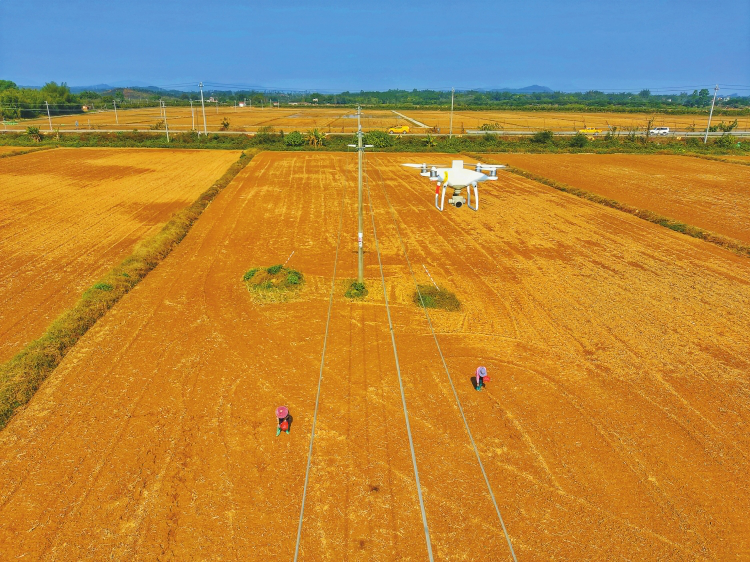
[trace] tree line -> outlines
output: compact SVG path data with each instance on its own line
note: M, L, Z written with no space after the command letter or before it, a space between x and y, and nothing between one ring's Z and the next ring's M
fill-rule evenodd
M703 89L675 94L654 94L645 88L637 93L628 92L608 93L593 90L585 92L545 92L519 93L504 91L457 91L453 96L454 107L460 110L477 110L500 109L536 111L590 111L688 113L706 113L714 97L709 90ZM163 102L169 105L189 105L200 100L200 91L189 92L151 88L119 88L104 92L85 91L73 94L66 83L47 82L41 89L21 88L10 80L0 80L0 108L3 120L39 117L49 111L50 115L80 113L85 105L89 109L113 109L115 103L120 108L156 106ZM211 98L222 105L232 105L242 102L255 107L259 106L301 104L347 106L359 105L392 109L428 108L433 109L449 109L452 92L431 90L400 90L324 93L312 91L276 92L249 90L226 91L205 89L203 93L206 101ZM717 99L716 113L750 112L750 96L732 96Z

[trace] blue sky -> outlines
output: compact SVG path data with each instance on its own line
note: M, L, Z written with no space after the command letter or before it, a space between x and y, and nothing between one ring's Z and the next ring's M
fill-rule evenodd
M337 2L287 0L258 2L139 0L111 2L0 0L0 77L24 85L40 85L51 80L75 86L108 83L168 86L202 82L249 87L330 91L405 88L456 89L517 87L538 84L557 90L576 91L591 89L629 91L649 88L655 93L721 84L722 91L750 94L750 1L570 0L481 1Z

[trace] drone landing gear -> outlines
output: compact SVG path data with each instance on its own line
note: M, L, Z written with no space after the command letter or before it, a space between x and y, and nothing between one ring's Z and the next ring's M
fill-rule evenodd
M467 206L474 211L478 211L479 201L477 183L473 183L467 187ZM474 190L474 197L476 202L474 207L471 204L471 190L472 186Z
M444 207L445 193L447 186L443 185L442 188L442 197L440 201L440 205L438 205L438 201L441 189L441 183L438 182L436 185L435 196L435 206L438 210L443 211Z

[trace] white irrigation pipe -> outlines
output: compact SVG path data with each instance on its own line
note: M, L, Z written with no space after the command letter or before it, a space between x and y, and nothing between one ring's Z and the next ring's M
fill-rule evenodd
M423 263L423 267L428 276L438 291L440 290L438 286L432 277L424 264Z
M379 264L382 284L388 321L394 354L398 380L399 384L406 426L417 490L428 554L430 562L434 560L426 515L417 465L414 446L411 432L400 368L392 321L391 319L382 263L379 248L369 187L369 182L367 184L368 201L372 222L375 245Z
M336 273L338 260L343 220L346 189L344 187L342 194L341 208L338 235L329 303L320 368L315 405L307 463L298 527L294 559L295 562L298 560L300 546L307 487L308 485L316 423L318 410L325 356L327 344L335 286Z
M291 258L295 252L297 250L294 250L287 259L284 263L282 267L286 265Z
M430 316L425 305L411 265L405 245L401 236L399 227L395 217L395 212L385 189L384 180L382 183L383 192L391 212L391 216L395 227L413 280L428 322L429 327L433 337L449 381L457 404L483 476L485 480L490 497L494 506L509 547L512 558L516 562L517 560L511 541L503 520L496 500L484 467L464 413L463 409L454 384L433 327Z

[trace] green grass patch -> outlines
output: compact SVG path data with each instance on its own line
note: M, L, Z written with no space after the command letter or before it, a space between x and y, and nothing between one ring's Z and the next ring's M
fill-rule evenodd
M139 244L132 253L84 293L73 307L63 313L50 325L42 336L28 345L7 362L0 366L0 430L6 425L16 409L26 404L49 374L54 370L77 341L112 307L166 257L187 234L194 223L209 204L252 159L244 154L206 191L191 205L181 210L155 235Z
M445 289L441 289L437 288L433 285L418 285L418 291L414 291L413 301L416 305L428 308L439 309L449 311L459 311L461 308L461 304L455 294Z
M369 292L365 284L357 281L352 281L345 293L345 297L352 299L361 299L367 296Z
M248 291L266 301L282 301L287 300L289 294L301 288L304 283L304 277L302 273L292 268L278 264L264 268L258 267L251 268L243 276L243 281Z

